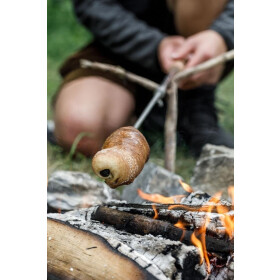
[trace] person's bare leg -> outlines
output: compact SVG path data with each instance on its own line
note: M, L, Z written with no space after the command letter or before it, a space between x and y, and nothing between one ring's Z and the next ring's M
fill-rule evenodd
M225 5L227 1L225 0L167 0L168 5L170 9L174 14L175 20L175 25L179 34L185 37L187 37L196 33L207 29L211 24L216 17L222 12Z
M135 106L134 98L130 92L124 88L108 80L98 77L83 77L68 83L62 88L55 105L54 119L55 121L55 135L59 144L68 150L77 136L82 132L87 132L91 133L92 137L84 137L79 143L77 150L82 153L89 156L95 154L101 147L104 141L113 131L122 126L127 125L129 121Z

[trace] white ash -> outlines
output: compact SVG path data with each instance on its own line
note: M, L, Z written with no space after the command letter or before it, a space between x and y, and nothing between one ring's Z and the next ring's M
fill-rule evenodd
M66 222L78 228L89 231L104 238L112 247L116 248L121 253L128 256L143 267L150 266L146 269L158 279L166 280L169 279L181 279L181 273L174 274L174 272L178 271L178 266L183 269L184 262L190 252L194 252L199 255L197 247L192 246L188 246L178 241L174 241L158 236L147 235L143 236L136 234L132 234L122 231L116 229L111 226L105 225L96 221L89 220L92 214L96 210L96 206L92 208L79 210L68 212L64 214L48 214L48 217ZM206 277L206 272L204 273L205 268L201 268L202 277ZM168 247L170 248L163 255L162 251ZM176 277L172 278L173 273Z

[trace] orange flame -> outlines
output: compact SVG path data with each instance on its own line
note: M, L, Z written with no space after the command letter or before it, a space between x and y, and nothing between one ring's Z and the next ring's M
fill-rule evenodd
M223 214L220 219L225 229L226 235L227 233L229 237L231 240L234 236L234 216L233 216L226 214L228 212L226 207L222 205L218 205L217 207L217 211L219 214ZM234 204L234 186L229 186L228 189L228 193L231 199L232 203L233 206Z
M174 203L180 203L182 198L186 195L179 195L168 197L158 194L148 194L138 189L138 195L143 199L151 201L156 203L173 204L168 207L169 210L179 208L185 209L189 211L206 212L206 216L204 225L200 228L195 230L191 237L191 243L199 249L200 259L200 264L202 264L204 259L208 273L210 273L211 269L210 263L206 247L206 231L208 226L210 222L210 214L215 207L217 209L217 213L221 214L221 221L225 228L226 234L232 239L234 235L234 216L229 215L227 214L229 210L226 206L219 204L221 198L222 192L217 193L209 199L207 205L203 205L200 207L190 206ZM181 235L180 241L183 241L186 231L186 225L183 221L179 221L173 225L183 230L182 237ZM234 187L230 186L228 189L228 193L231 198L232 204L232 210L234 203ZM180 183L186 192L193 192L192 188L187 184L179 180ZM152 206L155 212L154 220L158 218L158 212L155 205Z
M180 179L179 182L185 191L190 193L193 192L193 188L192 190L191 186L184 182Z
M209 274L211 269L210 267L210 263L207 252L206 245L206 230L208 225L210 221L210 215L209 217L208 213L212 212L213 208L214 208L214 204L217 204L220 200L222 195L222 191L220 191L210 198L209 202L212 203L213 203L213 205L209 207L207 214L206 220L203 228L202 239L202 245L204 254L205 262L206 260L207 270Z
M215 205L204 205L200 207L184 205L182 204L176 204L168 206L168 210L176 209L177 208L184 209L188 211L197 212L212 212L213 209ZM220 210L225 212L222 213L227 213L228 211L228 210L225 206L224 208Z
M184 196L185 198L185 195L179 195L168 197L162 196L164 195L156 194L150 194L144 193L141 189L137 189L138 195L143 199L157 203L168 204L170 204L179 203Z
M152 218L154 219L158 219L158 212L155 205L153 203L152 207L155 213L154 217Z
M184 230L186 227L185 223L179 220L176 224L173 225Z
M232 239L234 236L234 216L231 216L227 214L223 214L221 217L221 221L223 224L225 228L226 233L228 234L230 239ZM217 212L220 214L224 213L224 209L225 207L221 205L220 204L217 208Z
M204 256L203 251L202 244L200 240L196 237L194 231L193 234L191 236L191 241L194 245L195 246L199 249L200 259L200 266L203 262Z
M174 226L179 228L183 230L183 232L180 238L181 243L182 242L184 238L186 232L185 228L186 230L186 225L183 221L177 220L179 221L175 224L174 225Z
M214 208L215 204L219 202L222 194L222 192L219 192L217 193L209 199L209 203L212 203L212 206L211 204L209 205L207 210L206 219L204 225L196 231L200 234L200 240L196 237L194 233L192 234L191 239L192 243L197 247L199 248L200 252L201 260L201 264L204 257L208 273L210 273L211 267L210 268L210 263L207 252L206 245L206 230L208 225L210 221L210 215L209 217L208 213L212 212L213 208Z
M233 206L234 204L234 186L229 186L228 189L228 194L231 199L231 202Z

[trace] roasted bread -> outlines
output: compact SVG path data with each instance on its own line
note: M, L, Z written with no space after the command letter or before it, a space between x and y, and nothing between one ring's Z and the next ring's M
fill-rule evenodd
M103 145L102 150L96 153L92 160L92 166L93 170L97 176L105 180L105 181L112 189L122 185L126 185L132 183L142 170L149 157L150 149L146 140L142 133L134 127L129 126L127 127L123 127L117 130L107 138Z

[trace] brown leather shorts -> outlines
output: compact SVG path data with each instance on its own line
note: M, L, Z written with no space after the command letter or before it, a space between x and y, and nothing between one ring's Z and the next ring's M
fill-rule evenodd
M155 81L159 83L164 76L163 72L159 72L157 76L147 71L144 71L138 68L132 63L125 61L110 53L95 43L91 43L80 50L69 57L62 65L59 71L61 76L63 80L52 101L52 105L54 106L60 91L63 86L71 81L78 79L82 77L93 76L99 76L107 79L117 84L126 88L134 95L136 103L135 115L138 116L143 110L149 101L153 97L152 92L136 84L131 82L125 78L116 75L111 73L96 69L86 68L82 68L80 64L80 59L86 59L93 62L97 62L120 66L129 71L145 77Z

